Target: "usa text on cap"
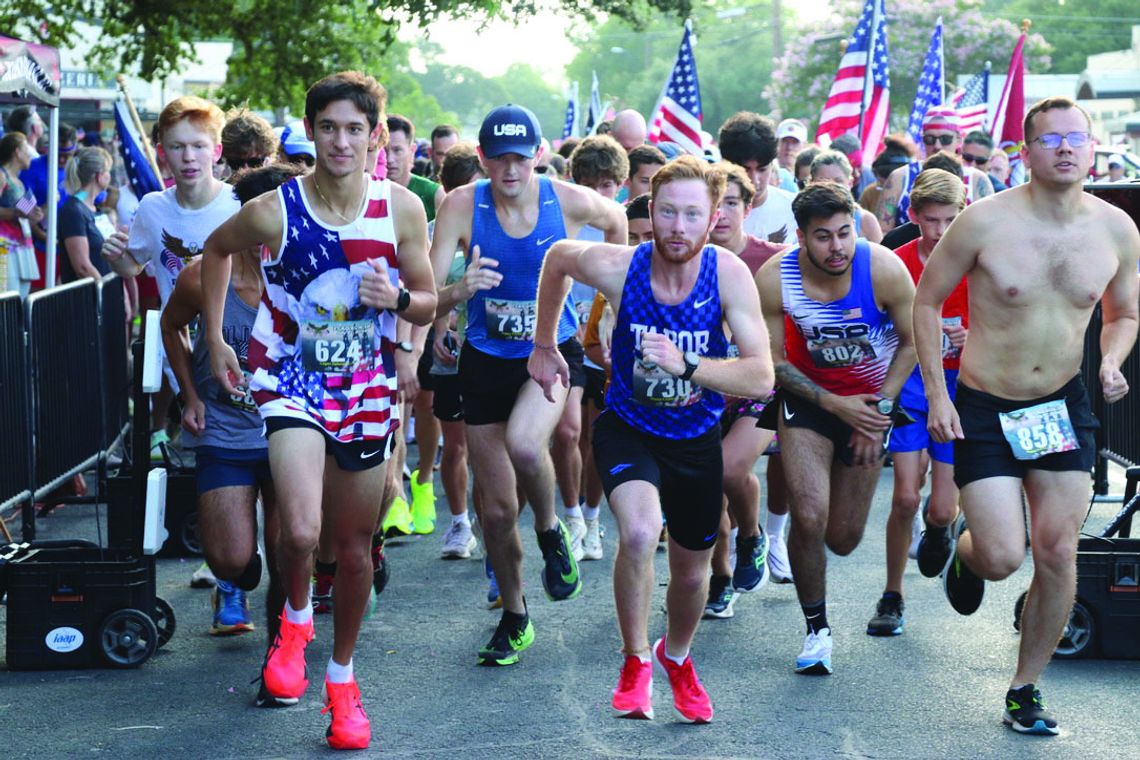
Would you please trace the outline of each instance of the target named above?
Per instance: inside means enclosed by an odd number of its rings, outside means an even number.
[[[479,145],[485,157],[493,158],[512,153],[529,159],[534,157],[541,142],[542,137],[539,122],[533,113],[525,107],[513,104],[506,104],[492,110],[485,118],[479,131]]]

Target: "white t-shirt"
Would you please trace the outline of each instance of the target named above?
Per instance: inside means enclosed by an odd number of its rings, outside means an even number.
[[[753,208],[743,223],[743,232],[767,241],[795,245],[797,225],[792,211],[792,201],[795,195],[778,187],[770,186],[765,201],[761,206]]]
[[[150,264],[157,284],[162,305],[166,304],[178,275],[192,258],[200,254],[209,235],[241,207],[230,186],[223,186],[212,202],[198,209],[185,209],[177,203],[174,186],[160,192],[149,193],[140,202],[129,231],[128,252],[140,265]]]

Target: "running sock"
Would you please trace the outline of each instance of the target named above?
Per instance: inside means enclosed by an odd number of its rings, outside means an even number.
[[[452,515],[452,525],[455,526],[466,525],[470,526],[470,521],[467,511],[459,515]]]
[[[583,512],[579,505],[569,506],[564,507],[564,519],[573,519],[571,518],[583,519]]]
[[[342,684],[351,682],[353,679],[353,662],[351,658],[347,665],[340,665],[330,658],[326,671],[326,680],[331,683]]]
[[[585,520],[595,520],[599,518],[600,512],[600,506],[591,506],[587,505],[582,507],[582,513]]]
[[[382,530],[381,532],[374,534],[372,538],[372,548],[376,548],[378,546],[382,547],[384,543],[384,536]]]
[[[317,573],[335,576],[337,567],[337,564],[335,560],[328,563],[317,560],[315,563],[315,569]]]
[[[769,512],[765,524],[764,529],[770,540],[784,542],[784,529],[788,518],[788,514],[778,515]]]
[[[821,600],[812,604],[801,605],[807,626],[807,633],[819,633],[822,629],[829,628],[826,612],[826,600]]]
[[[287,598],[285,605],[284,612],[286,620],[292,623],[302,625],[311,621],[313,614],[311,600],[307,601],[305,607],[301,610],[294,610]]]
[[[679,666],[683,664],[689,653],[688,649],[681,657],[676,657],[668,653],[668,642],[666,638],[664,647],[662,647],[664,655],[668,660]]]
[[[882,599],[888,599],[900,601],[902,600],[902,596],[900,592],[890,591],[884,591],[882,595]]]
[[[234,584],[240,589],[247,592],[256,589],[261,578],[262,570],[262,560],[260,555],[256,550],[246,567],[238,577],[234,580]]]

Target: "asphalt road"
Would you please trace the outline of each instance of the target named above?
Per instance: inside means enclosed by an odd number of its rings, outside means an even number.
[[[883,534],[890,494],[890,470],[884,472],[863,543],[849,558],[829,558],[829,617],[835,633],[834,675],[825,678],[796,676],[791,667],[803,641],[803,620],[791,585],[771,585],[738,601],[734,619],[703,622],[693,649],[697,668],[714,701],[717,716],[708,727],[676,723],[666,684],[655,685],[656,721],[618,721],[609,715],[609,698],[621,665],[610,583],[616,528],[604,509],[606,559],[583,564],[584,592],[577,600],[551,604],[541,592],[538,547],[525,529],[525,576],[537,640],[517,666],[499,669],[476,667],[475,656],[499,618],[484,607],[485,582],[480,560],[444,562],[438,556],[440,533],[390,546],[392,580],[360,639],[354,664],[374,733],[369,755],[432,758],[908,758],[1140,758],[1140,661],[1054,661],[1041,686],[1064,731],[1052,739],[1018,736],[999,722],[1019,639],[1011,626],[1014,600],[1029,582],[1030,563],[1005,583],[990,584],[981,611],[966,619],[952,612],[937,581],[923,578],[912,564],[906,575],[906,632],[895,639],[870,638],[863,632],[883,583]],[[331,650],[331,618],[317,617],[317,637],[307,651],[313,685],[297,707],[263,711],[251,705],[265,644],[263,630],[237,638],[210,638],[210,592],[189,589],[192,560],[161,560],[158,564],[158,593],[174,606],[179,624],[174,639],[138,670],[0,672],[0,748],[5,758],[299,758],[332,755],[323,738],[327,718],[320,713],[319,679]],[[39,521],[40,537],[76,537],[94,533],[94,507],[66,506]],[[663,629],[665,555],[657,554],[659,587],[650,632],[655,638]],[[1089,525],[1104,523],[1117,507],[1097,505]],[[252,594],[255,621],[263,620],[263,596]]]

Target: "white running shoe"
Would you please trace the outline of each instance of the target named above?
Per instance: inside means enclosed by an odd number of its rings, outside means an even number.
[[[570,536],[570,548],[575,560],[580,562],[584,557],[584,550],[583,543],[588,531],[586,522],[583,518],[577,517],[567,517],[564,521]]]
[[[585,520],[586,530],[586,534],[582,542],[583,552],[582,560],[601,560],[603,557],[603,551],[601,539],[601,534],[600,519]]]
[[[829,628],[825,628],[817,633],[807,633],[803,649],[796,659],[795,672],[799,674],[812,675],[828,675],[833,672],[831,659],[832,651],[832,636]]]
[[[204,561],[199,568],[192,574],[190,581],[190,587],[199,589],[212,588],[216,586],[217,580],[207,564]]]
[[[781,584],[794,582],[787,551],[787,547],[783,537],[779,536],[771,539],[769,544],[767,560],[772,582]]]
[[[478,545],[469,523],[452,523],[444,535],[441,555],[442,559],[468,559]]]
[[[922,533],[925,527],[922,517],[922,510],[919,510],[915,515],[912,525],[912,536],[910,545],[908,551],[908,557],[911,559],[917,559],[918,547],[922,537]]]

